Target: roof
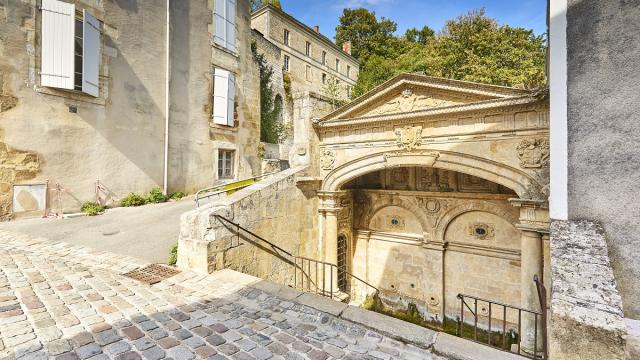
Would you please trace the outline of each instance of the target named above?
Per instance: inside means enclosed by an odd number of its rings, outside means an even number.
[[[332,41],[332,40],[318,32],[316,32],[311,28],[294,17],[290,15],[281,9],[279,9],[271,4],[266,4],[255,10],[251,15],[252,19],[258,16],[267,11],[272,11],[280,15],[296,24],[311,36],[331,47],[338,52],[353,61],[359,65],[359,60],[353,56],[343,51],[343,49]]]

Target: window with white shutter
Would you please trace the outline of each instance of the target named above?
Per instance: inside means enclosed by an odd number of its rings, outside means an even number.
[[[41,38],[42,42],[41,55],[41,67],[40,71],[41,79],[41,85],[51,87],[66,89],[74,89],[74,39],[75,17],[75,5],[55,0],[42,0],[42,31]]]
[[[95,97],[99,96],[100,29],[101,22],[84,9],[82,18],[76,18],[74,5],[56,0],[42,0],[42,29],[41,68],[40,72],[41,78],[41,86],[82,91]]]
[[[213,112],[213,123],[221,125],[234,126],[234,119],[235,97],[236,87],[234,74],[226,70],[217,68],[214,70],[213,93]]]
[[[236,16],[236,0],[215,0],[214,9],[214,41],[215,43],[232,51],[236,51],[236,26],[235,22]]]

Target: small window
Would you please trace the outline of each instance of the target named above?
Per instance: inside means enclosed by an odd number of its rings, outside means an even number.
[[[305,49],[306,56],[311,56],[311,43],[307,41],[306,44],[306,51]]]
[[[326,62],[327,52],[325,51],[322,52],[322,57],[321,59],[322,65],[326,65]]]
[[[285,45],[289,45],[290,43],[290,34],[289,30],[285,29],[284,30],[284,43]]]
[[[335,64],[335,68],[338,73],[340,72],[340,60],[338,59],[336,59]]]
[[[347,95],[350,99],[352,95],[352,88],[351,86],[347,86]]]
[[[311,66],[307,65],[306,68],[306,70],[305,77],[307,81],[311,81]]]
[[[213,87],[212,92],[213,96],[212,103],[212,114],[213,122],[218,125],[235,126],[235,95],[236,91],[235,78],[234,74],[226,70],[215,67],[214,72]]]
[[[351,70],[351,66],[349,65],[347,65],[347,74],[346,74],[348,78],[350,78]]]
[[[213,17],[214,21],[214,42],[219,45],[231,51],[236,51],[236,43],[235,39],[236,35],[236,0],[215,0]]]
[[[234,177],[234,173],[233,168],[235,151],[231,150],[218,150],[218,179],[231,179]]]
[[[326,84],[327,76],[327,74],[326,73],[322,73],[322,83],[325,84]]]
[[[284,59],[283,70],[285,71],[289,71],[290,59],[288,55],[284,55]]]

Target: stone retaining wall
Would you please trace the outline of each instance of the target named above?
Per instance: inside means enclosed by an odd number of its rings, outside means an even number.
[[[226,268],[276,282],[283,283],[291,277],[293,268],[280,258],[276,257],[277,252],[270,248],[264,242],[249,243],[253,238],[238,238],[235,229],[223,225],[214,215],[220,215],[244,227],[295,255],[317,258],[318,254],[317,244],[318,212],[317,198],[296,186],[296,179],[304,174],[307,168],[300,167],[286,170],[231,195],[222,197],[202,208],[183,214],[181,221],[181,228],[178,251],[178,267],[209,273]]]
[[[566,222],[562,221],[553,221],[551,228],[551,269],[552,273],[551,318],[549,339],[550,358],[556,360],[624,359],[626,327],[623,318],[622,301],[617,289],[608,254],[604,233],[600,225],[587,221]]]

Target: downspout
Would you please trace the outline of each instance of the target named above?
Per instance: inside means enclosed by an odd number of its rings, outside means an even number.
[[[169,145],[169,109],[170,91],[169,93],[170,73],[170,0],[166,0],[166,44],[165,42],[166,50],[166,56],[165,60],[166,64],[165,69],[165,118],[164,141],[164,162],[163,185],[163,192],[166,196],[168,193],[168,167]]]

